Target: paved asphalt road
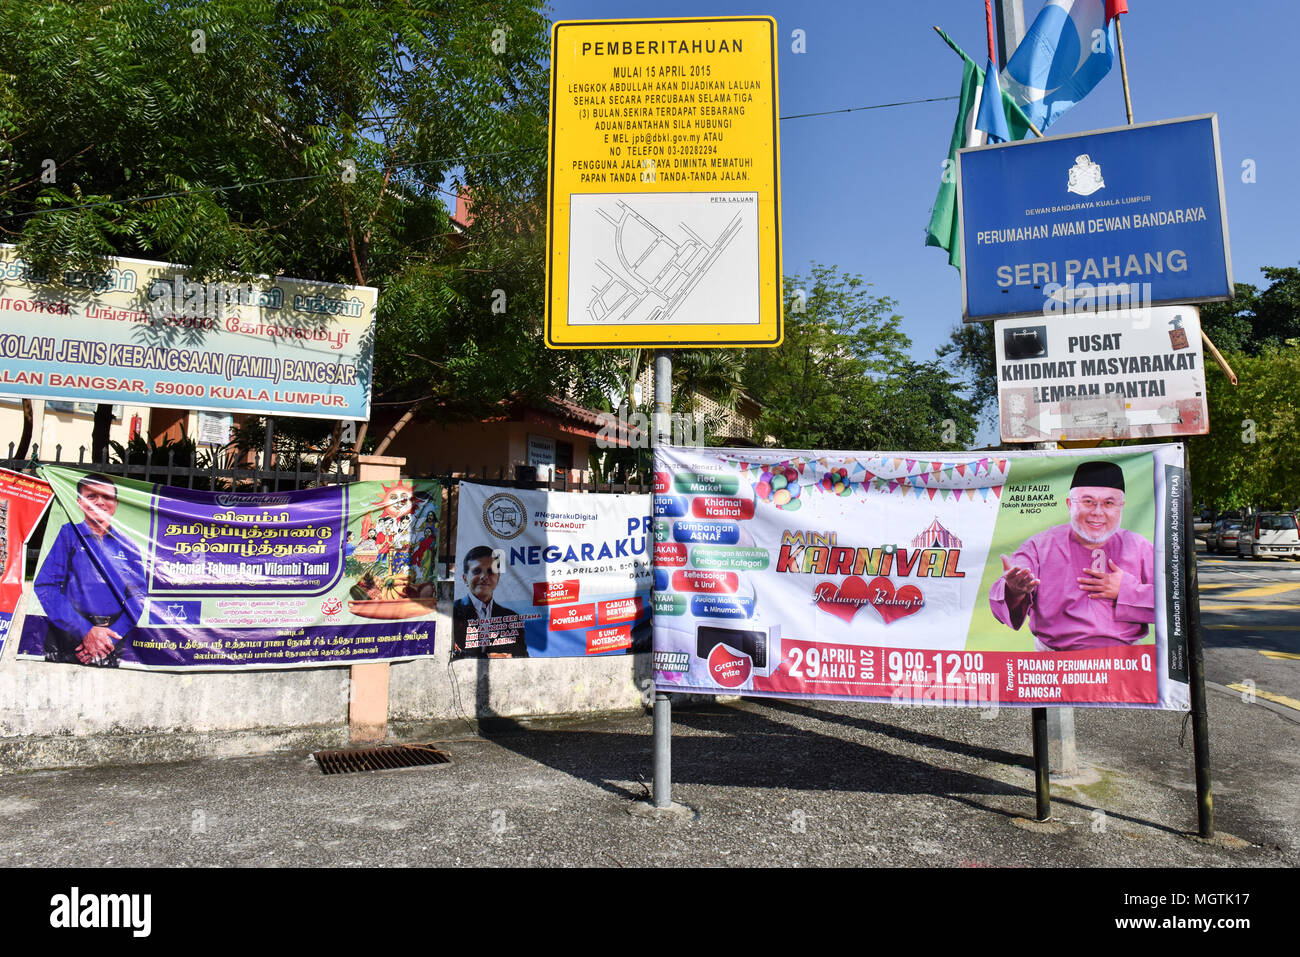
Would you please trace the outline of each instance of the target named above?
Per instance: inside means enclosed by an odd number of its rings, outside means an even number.
[[[1278,559],[1246,560],[1228,556],[1201,556],[1199,566],[1202,617],[1206,635],[1206,679],[1279,705],[1292,711],[1300,720],[1300,561]]]

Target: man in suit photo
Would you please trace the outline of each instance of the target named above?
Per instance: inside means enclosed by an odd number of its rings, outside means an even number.
[[[453,657],[511,658],[528,656],[523,622],[516,612],[496,602],[493,596],[499,581],[499,568],[492,549],[484,544],[468,550],[463,560],[462,580],[470,593],[453,604]]]

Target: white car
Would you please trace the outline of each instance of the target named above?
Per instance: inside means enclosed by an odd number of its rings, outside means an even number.
[[[1300,557],[1300,520],[1295,512],[1263,513],[1256,516],[1254,523],[1244,525],[1238,539],[1237,548],[1239,557],[1255,558],[1270,557]]]

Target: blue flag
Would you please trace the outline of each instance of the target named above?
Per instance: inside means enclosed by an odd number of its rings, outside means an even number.
[[[1112,67],[1116,45],[1114,25],[1107,22],[1105,0],[1048,0],[1015,50],[1001,76],[1002,87],[1040,130],[1045,130],[1100,82]]]
[[[1011,140],[996,69],[990,59],[986,68],[984,85],[975,125],[976,129],[983,131],[987,136],[987,143],[1003,143]]]

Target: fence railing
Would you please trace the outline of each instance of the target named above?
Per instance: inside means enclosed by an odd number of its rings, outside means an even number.
[[[328,471],[296,458],[292,468],[277,467],[284,462],[271,455],[271,468],[265,467],[265,452],[251,452],[227,458],[224,466],[215,454],[205,468],[177,462],[175,450],[152,450],[141,457],[129,456],[127,461],[89,460],[85,447],[80,448],[76,459],[63,458],[63,446],[55,446],[54,458],[42,458],[38,446],[33,446],[29,458],[14,458],[15,446],[10,442],[8,458],[0,459],[0,467],[33,474],[41,466],[60,466],[161,484],[202,490],[223,491],[237,490],[275,492],[350,483],[358,480],[355,461],[341,456]],[[576,481],[568,471],[560,471],[554,479],[506,478],[507,470],[504,466],[495,469],[482,467],[478,475],[470,467],[462,471],[403,475],[408,479],[430,479],[439,481],[442,496],[438,556],[444,586],[449,586],[456,576],[456,534],[459,504],[458,483],[464,481],[504,488],[547,491],[616,494],[647,494],[653,487],[647,476],[634,481],[598,482],[584,471]],[[29,540],[27,573],[32,575],[44,532],[44,521]],[[449,587],[440,588],[440,597],[450,597]]]
[[[269,492],[351,482],[355,480],[351,460],[339,456],[330,468],[322,469],[319,463],[305,463],[301,457],[295,457],[288,468],[283,454],[270,453],[268,466],[266,451],[251,451],[244,453],[210,454],[209,464],[201,467],[190,463],[186,454],[178,463],[176,449],[150,449],[142,455],[128,454],[126,461],[111,461],[106,451],[98,462],[88,455],[85,445],[78,448],[76,459],[63,458],[63,445],[55,445],[53,458],[42,458],[40,447],[33,444],[29,458],[15,458],[15,445],[9,443],[8,458],[0,459],[0,466],[15,471],[34,472],[39,466],[58,466],[193,489],[234,491],[240,489]]]

